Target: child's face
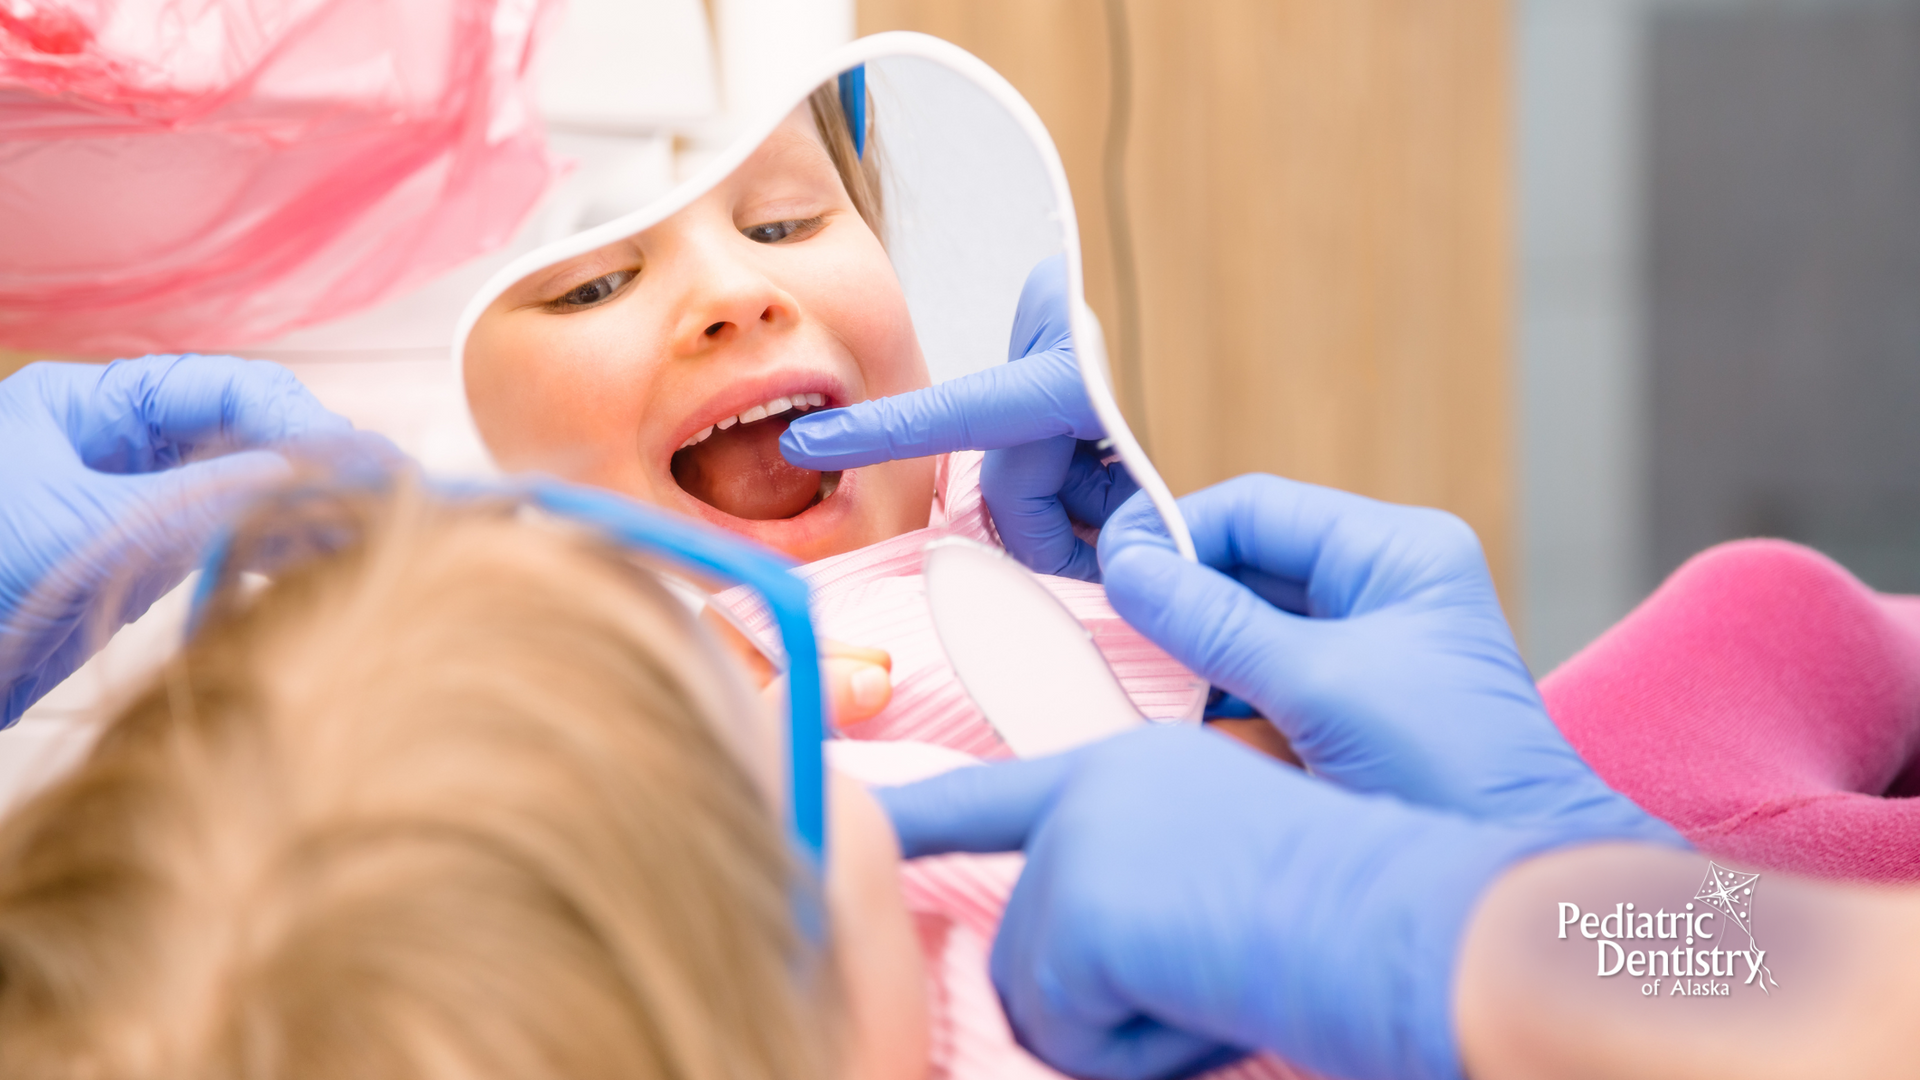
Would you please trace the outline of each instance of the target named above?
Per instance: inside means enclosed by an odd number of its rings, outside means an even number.
[[[475,325],[464,354],[467,394],[481,434],[501,465],[511,470],[537,469],[611,489],[709,521],[805,560],[846,551],[926,525],[931,510],[934,462],[923,458],[828,474],[791,467],[778,453],[778,439],[800,406],[761,419],[760,407],[783,398],[809,408],[834,407],[926,386],[930,381],[898,279],[879,240],[855,210],[804,104],[731,176],[691,205],[634,237],[529,275],[493,302]]]

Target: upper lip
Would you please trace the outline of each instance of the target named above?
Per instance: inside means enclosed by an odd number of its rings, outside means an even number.
[[[847,393],[839,378],[828,372],[788,371],[765,373],[735,380],[688,411],[681,428],[676,430],[667,445],[669,456],[678,450],[687,439],[722,420],[778,397],[791,397],[796,394],[819,394],[825,397],[825,407],[830,409],[847,403]]]

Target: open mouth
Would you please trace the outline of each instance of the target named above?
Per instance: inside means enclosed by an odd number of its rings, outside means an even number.
[[[690,495],[717,510],[742,519],[763,521],[793,518],[830,497],[840,484],[841,471],[823,472],[795,467],[780,454],[779,440],[795,417],[813,409],[830,406],[826,395],[819,393],[800,393],[777,397],[717,421],[691,436],[672,456],[670,468],[675,481]]]

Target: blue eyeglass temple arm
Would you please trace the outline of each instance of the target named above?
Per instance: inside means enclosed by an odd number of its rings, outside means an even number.
[[[788,658],[789,718],[788,746],[791,825],[805,849],[820,861],[825,856],[824,707],[817,642],[810,619],[807,585],[789,572],[786,563],[768,552],[669,515],[646,509],[610,493],[544,481],[532,487],[532,502],[550,511],[601,527],[625,545],[657,551],[718,576],[751,587],[762,596],[771,611]]]
[[[867,110],[867,97],[865,87],[865,70],[863,64],[849,69],[838,76],[838,91],[842,109],[852,137],[857,158],[864,160],[864,148],[867,136],[866,114]]]
[[[775,620],[788,660],[789,718],[788,738],[790,825],[803,849],[823,868],[826,851],[823,741],[826,731],[817,642],[810,619],[807,587],[773,554],[670,515],[645,508],[607,492],[541,480],[523,488],[453,485],[442,490],[453,495],[518,495],[555,514],[596,527],[625,546],[663,555],[681,564],[754,589],[764,599]],[[208,550],[193,597],[188,633],[192,633],[215,589],[232,543],[230,533],[223,532]]]

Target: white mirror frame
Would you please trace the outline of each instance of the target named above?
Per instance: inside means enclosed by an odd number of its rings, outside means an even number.
[[[1037,152],[1052,189],[1072,299],[1070,326],[1087,394],[1118,456],[1153,502],[1180,554],[1191,562],[1197,559],[1193,542],[1173,496],[1139,444],[1115,401],[1104,338],[1098,319],[1085,302],[1081,246],[1070,188],[1059,153],[1048,131],[1031,106],[1007,80],[980,59],[947,41],[917,32],[891,31],[864,37],[823,55],[770,107],[746,124],[725,150],[661,198],[636,211],[525,254],[495,273],[468,303],[457,326],[452,353],[455,386],[465,409],[464,348],[475,323],[495,298],[530,273],[641,232],[684,208],[730,175],[814,89],[856,65],[893,57],[913,57],[940,64],[981,88],[1013,118]]]

